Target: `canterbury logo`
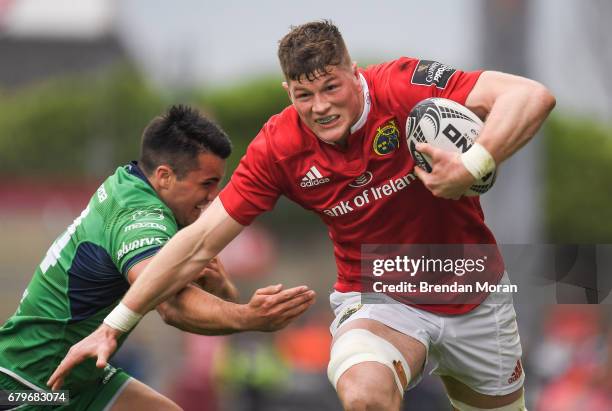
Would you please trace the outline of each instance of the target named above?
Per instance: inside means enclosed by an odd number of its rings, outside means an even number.
[[[512,375],[511,376],[508,380],[508,384],[511,384],[518,380],[522,375],[523,371],[521,362],[518,360],[515,367]]]
[[[359,188],[369,184],[373,177],[372,173],[370,171],[366,171],[365,173],[358,177],[351,183],[350,182],[349,187],[355,188]]]
[[[316,186],[327,183],[331,180],[327,177],[323,177],[319,171],[314,165],[310,169],[302,179],[300,185],[303,188]]]

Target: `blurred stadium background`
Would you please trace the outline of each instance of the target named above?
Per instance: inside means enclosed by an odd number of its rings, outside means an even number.
[[[289,27],[312,19],[330,18],[340,27],[354,59],[363,66],[405,55],[437,60],[465,70],[487,68],[527,75],[549,86],[558,99],[558,108],[536,141],[504,165],[497,186],[483,197],[489,223],[501,243],[530,247],[537,244],[581,244],[588,257],[609,258],[608,248],[589,245],[612,243],[612,32],[612,3],[606,0],[439,0],[435,2],[393,0],[337,2],[318,0],[288,4],[277,0],[244,1],[60,0],[0,0],[0,232],[0,318],[3,322],[13,312],[30,277],[49,245],[82,209],[96,186],[118,166],[137,157],[140,132],[147,122],[171,103],[183,102],[196,105],[220,122],[232,138],[236,149],[229,163],[228,176],[265,120],[288,104],[276,59],[276,43]],[[301,320],[281,333],[212,337],[189,336],[164,325],[154,313],[148,316],[122,349],[116,361],[139,378],[179,402],[188,410],[332,410],[340,408],[324,375],[327,359],[329,311],[327,301],[336,270],[324,227],[311,216],[282,201],[276,212],[262,218],[224,253],[224,261],[246,299],[258,286],[279,282],[289,285],[306,283],[318,291],[318,304]],[[528,408],[537,411],[612,410],[612,338],[610,289],[604,285],[612,270],[600,268],[594,290],[586,290],[571,281],[552,284],[554,298],[537,304],[539,290],[517,304],[525,357]],[[449,410],[439,382],[430,377],[408,398],[407,410]],[[554,304],[596,302],[590,305]]]

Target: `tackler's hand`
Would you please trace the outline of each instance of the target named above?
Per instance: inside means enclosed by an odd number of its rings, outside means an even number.
[[[283,290],[283,286],[279,284],[259,289],[254,293],[246,308],[244,317],[247,325],[247,330],[268,331],[275,331],[283,328],[306,311],[315,301],[315,292],[311,290],[306,286],[301,286]]]
[[[447,151],[437,148],[425,143],[420,143],[415,146],[418,151],[428,156],[431,160],[432,171],[429,173],[419,167],[415,167],[415,174],[432,193],[434,196],[443,198],[456,200],[460,198],[474,182],[475,179],[464,166],[459,153]]]
[[[199,277],[195,282],[204,290],[225,300],[236,302],[238,299],[238,290],[230,280],[224,266],[218,257],[214,257],[201,272]]]
[[[107,365],[107,361],[117,348],[117,340],[121,332],[103,323],[99,328],[79,342],[71,347],[64,358],[47,381],[47,385],[53,390],[59,390],[63,384],[64,380],[73,368],[84,361],[89,358],[96,358],[96,367],[103,368]]]

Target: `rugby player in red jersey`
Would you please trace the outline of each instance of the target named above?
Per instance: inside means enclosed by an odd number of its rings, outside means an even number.
[[[512,411],[525,409],[520,342],[511,297],[495,296],[497,304],[410,305],[400,304],[361,304],[360,291],[361,244],[495,244],[495,239],[485,224],[478,198],[461,196],[480,175],[503,162],[531,139],[555,105],[555,99],[545,87],[535,81],[503,73],[486,71],[464,72],[434,61],[403,58],[360,70],[352,60],[337,28],[327,20],[294,27],[280,42],[278,53],[292,105],[269,120],[251,143],[227,187],[195,223],[181,231],[160,251],[126,294],[115,313],[94,333],[75,346],[49,381],[56,389],[72,366],[87,357],[97,357],[99,364],[105,364],[120,333],[117,328],[134,326],[140,317],[190,282],[203,266],[260,214],[273,208],[281,194],[319,215],[328,228],[337,263],[337,280],[330,300],[336,316],[331,328],[334,337],[328,374],[346,410],[399,410],[405,390],[418,383],[427,358],[437,363],[436,373],[441,376],[453,407],[459,410],[496,409]],[[404,144],[403,124],[414,105],[427,97],[443,97],[462,103],[486,121],[475,148],[461,155],[422,145],[417,148],[434,159],[431,174],[416,167]],[[508,282],[503,272],[499,272],[495,280]]]

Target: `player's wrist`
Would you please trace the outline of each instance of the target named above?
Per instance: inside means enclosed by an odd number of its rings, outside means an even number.
[[[461,161],[470,174],[477,180],[479,180],[495,170],[496,166],[495,161],[493,157],[488,150],[478,143],[474,143],[471,148],[464,153],[460,155]]]
[[[128,307],[121,302],[107,315],[107,316],[104,320],[104,324],[120,332],[125,333],[129,332],[140,320],[143,316],[140,314],[133,311]]]
[[[233,323],[232,325],[234,329],[241,332],[244,331],[250,331],[253,330],[249,327],[251,323],[250,319],[251,317],[251,312],[249,306],[245,304],[231,304],[232,308],[231,312],[233,313]]]
[[[105,338],[108,338],[117,340],[123,333],[123,332],[112,327],[105,323],[102,323],[102,324],[99,329],[99,331],[103,334]]]

